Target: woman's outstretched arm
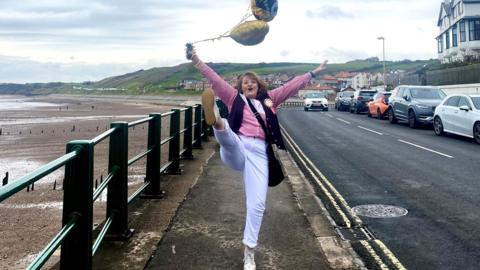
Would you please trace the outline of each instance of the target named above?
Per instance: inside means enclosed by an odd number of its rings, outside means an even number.
[[[326,69],[326,65],[328,61],[326,61],[310,72],[303,75],[294,77],[294,78],[282,86],[268,92],[268,93],[271,98],[273,102],[275,107],[278,106],[290,97],[296,94],[301,89],[309,82],[311,78],[317,76],[321,72]]]
[[[212,84],[212,88],[216,96],[217,96],[224,102],[226,106],[230,108],[237,94],[237,90],[223,79],[211,68],[200,60],[194,48],[192,54],[192,62],[194,65],[207,80]]]

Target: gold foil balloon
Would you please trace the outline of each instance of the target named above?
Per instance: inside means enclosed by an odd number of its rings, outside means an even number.
[[[256,19],[261,20],[267,22],[271,21],[276,16],[278,9],[278,4],[277,0],[251,0],[251,8],[252,12]]]
[[[277,0],[251,0],[249,9],[237,25],[230,30],[216,37],[201,40],[193,42],[189,42],[190,50],[192,45],[202,42],[219,40],[228,37],[230,37],[237,42],[243,45],[252,46],[262,42],[269,31],[269,27],[267,23],[272,20],[276,16],[278,9],[278,4]],[[252,21],[246,21],[253,15],[257,20]]]
[[[262,42],[269,31],[269,27],[267,23],[263,21],[255,20],[257,21],[248,21],[241,24],[235,27],[230,33],[230,37],[239,43],[243,45],[250,46],[258,44]]]

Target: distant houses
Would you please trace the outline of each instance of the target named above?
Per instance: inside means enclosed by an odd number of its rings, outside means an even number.
[[[298,95],[301,99],[302,98],[307,94],[310,93],[314,93],[321,92],[325,94],[325,97],[327,97],[327,99],[334,99],[336,92],[337,89],[333,87],[324,85],[310,85],[299,91]]]
[[[211,84],[204,80],[181,80],[178,84],[178,88],[180,89],[196,91],[203,91],[204,89],[211,88]]]
[[[382,84],[382,74],[378,73],[366,73],[364,72],[354,73],[343,71],[333,75],[327,74],[317,78],[313,78],[307,86],[299,92],[298,96],[302,97],[309,92],[325,92],[326,96],[334,94],[344,88],[351,87],[355,89],[370,88],[377,85]],[[269,89],[273,89],[282,86],[295,76],[292,74],[276,73],[274,74],[260,75],[260,78],[267,83]],[[211,84],[204,79],[200,80],[189,79],[191,80],[182,80],[178,82],[178,89],[197,91],[203,91],[204,89],[211,88]],[[238,75],[234,74],[225,78],[228,83],[235,87]]]
[[[128,90],[124,88],[108,87],[110,88],[102,87],[98,87],[94,88],[90,87],[76,86],[71,87],[75,90],[92,91],[124,91]]]
[[[448,63],[457,61],[461,61],[473,59],[480,60],[480,1],[476,0],[446,0],[441,3],[437,25],[439,28],[439,35],[436,37],[438,46],[438,58],[443,63]]]

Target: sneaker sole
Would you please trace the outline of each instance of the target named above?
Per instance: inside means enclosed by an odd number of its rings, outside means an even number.
[[[204,90],[204,91],[201,98],[203,111],[204,111],[205,120],[207,124],[211,126],[215,123],[216,119],[214,111],[214,107],[215,99],[214,92],[210,89],[206,89],[208,90]]]

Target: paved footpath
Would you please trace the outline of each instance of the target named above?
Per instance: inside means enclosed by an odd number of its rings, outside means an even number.
[[[145,269],[243,269],[243,246],[241,242],[242,238],[245,215],[245,197],[241,173],[229,169],[221,162],[218,151],[211,159],[174,219],[171,226],[162,239],[157,249]],[[319,243],[304,212],[300,207],[289,182],[285,180],[280,186],[269,189],[268,201],[256,254],[257,269],[331,269]]]

